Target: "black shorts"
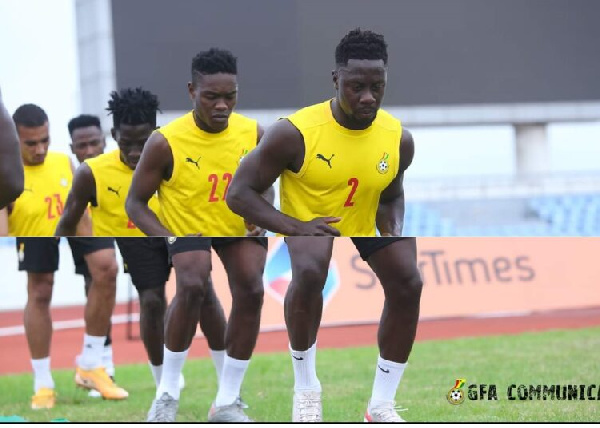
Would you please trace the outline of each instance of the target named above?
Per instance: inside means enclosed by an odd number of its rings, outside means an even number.
[[[19,262],[18,271],[25,271],[33,273],[53,273],[58,269],[59,261],[59,239],[52,237],[16,237],[16,243]],[[90,276],[84,256],[101,249],[114,248],[114,238],[89,238],[67,238],[71,249],[75,266],[75,272],[88,277]]]
[[[163,238],[166,240],[169,254],[169,259],[174,255],[180,253],[199,250],[210,251],[211,247],[217,251],[224,246],[240,240],[249,239],[254,240],[268,250],[268,238],[264,237],[226,237],[216,238],[194,237],[183,237],[171,238]]]
[[[118,246],[124,262],[127,271],[131,276],[132,281],[138,292],[149,289],[164,287],[167,280],[168,280],[171,268],[169,261],[169,257],[166,243],[164,238],[160,237],[129,237],[127,238],[116,238],[116,242]]]
[[[405,238],[401,237],[355,237],[351,238],[362,259],[368,262],[368,258],[374,253],[380,249]]]
[[[102,237],[88,237],[82,238],[71,237],[67,238],[72,252],[74,262],[76,269],[76,273],[89,277],[91,276],[84,256],[103,249],[114,249],[114,238]]]

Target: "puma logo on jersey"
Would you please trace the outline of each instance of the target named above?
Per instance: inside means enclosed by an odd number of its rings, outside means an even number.
[[[119,197],[120,197],[120,191],[121,187],[120,187],[117,189],[112,188],[111,186],[108,186],[107,189],[109,192],[113,192],[114,193]]]
[[[28,188],[24,187],[24,191],[28,191],[33,193],[33,189],[32,188]]]
[[[185,162],[194,164],[198,170],[199,168],[199,161],[201,157],[199,156],[195,161],[191,158],[190,157],[186,157]]]
[[[331,155],[329,159],[327,158],[325,158],[325,156],[321,154],[317,154],[316,158],[323,161],[327,163],[330,169],[332,168],[331,163],[331,161],[334,156],[334,154]]]

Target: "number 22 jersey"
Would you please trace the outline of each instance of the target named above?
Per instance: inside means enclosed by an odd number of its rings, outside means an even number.
[[[173,170],[171,178],[167,181],[163,180],[159,188],[158,195],[160,206],[159,218],[162,224],[177,236],[200,233],[204,236],[246,236],[246,227],[242,218],[230,210],[225,201],[225,197],[230,183],[243,157],[257,145],[258,126],[257,121],[232,112],[226,129],[218,133],[208,133],[197,127],[192,111],[155,131],[162,134],[168,142],[173,156]]]

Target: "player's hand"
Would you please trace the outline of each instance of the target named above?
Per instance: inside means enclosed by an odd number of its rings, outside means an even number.
[[[245,226],[247,231],[246,236],[251,237],[256,237],[265,236],[267,231],[264,229],[255,225],[245,221]]]
[[[339,230],[329,225],[338,222],[342,219],[339,217],[319,217],[307,222],[302,222],[302,224],[298,231],[297,236],[342,236]]]

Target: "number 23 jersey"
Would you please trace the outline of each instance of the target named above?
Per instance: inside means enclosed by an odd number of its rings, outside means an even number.
[[[24,191],[15,202],[8,219],[9,229],[9,236],[30,237],[44,237],[53,236],[58,222],[62,214],[65,202],[72,183],[72,171],[69,157],[65,154],[54,152],[48,152],[43,164],[32,166],[24,166]]]
[[[337,123],[333,116],[330,105],[331,99],[325,102],[301,109],[287,118],[304,136],[305,154],[301,169],[296,173],[286,169],[281,177],[280,188],[281,211],[285,214],[303,221],[308,221],[318,217],[341,217],[341,221],[331,225],[339,230],[342,236],[376,236],[376,214],[381,193],[398,174],[402,126],[400,122],[381,108],[371,126],[364,130],[350,130]]]

